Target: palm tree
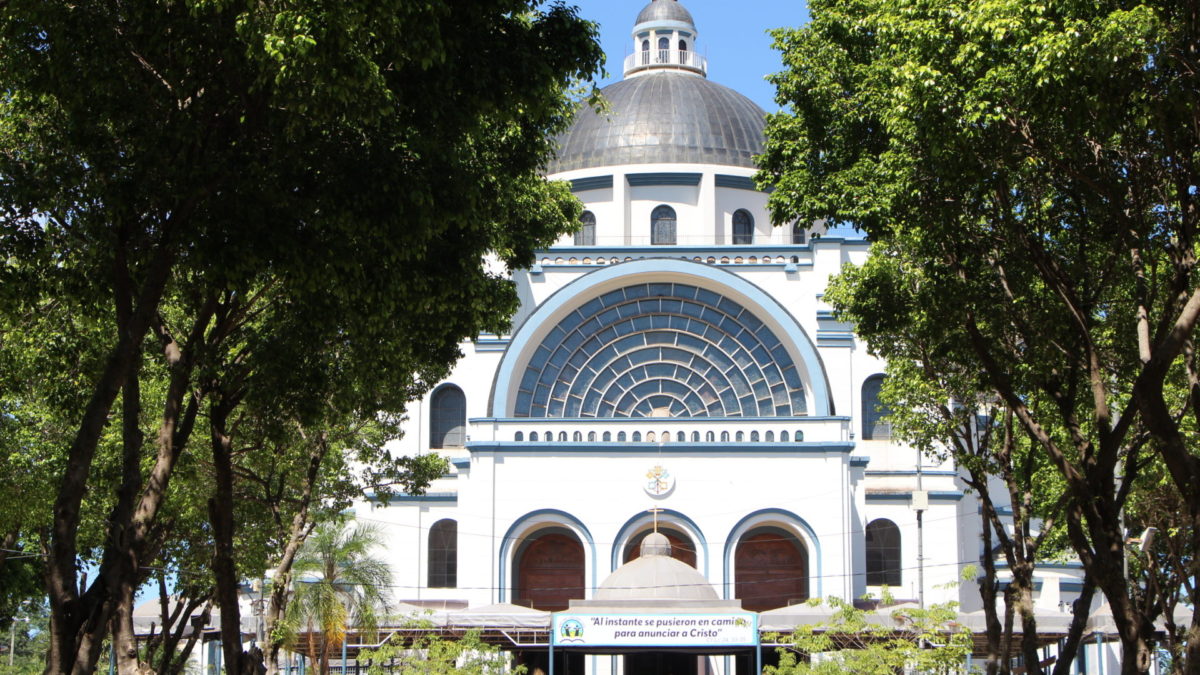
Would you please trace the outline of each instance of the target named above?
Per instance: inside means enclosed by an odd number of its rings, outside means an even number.
[[[288,606],[292,625],[306,627],[308,653],[318,653],[320,673],[326,675],[329,671],[330,652],[345,640],[349,627],[353,626],[359,633],[375,631],[381,616],[387,616],[387,590],[392,580],[390,569],[386,562],[372,556],[372,551],[383,543],[377,527],[363,523],[348,528],[339,522],[319,526],[306,542],[293,566],[298,582],[294,601]]]

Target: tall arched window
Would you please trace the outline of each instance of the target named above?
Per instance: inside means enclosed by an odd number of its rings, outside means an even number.
[[[862,430],[862,439],[867,440],[887,440],[891,438],[890,424],[885,418],[890,414],[890,410],[880,402],[880,391],[884,379],[884,375],[874,375],[866,379],[863,385],[861,398],[863,415]]]
[[[457,588],[457,524],[455,520],[445,519],[437,522],[431,527],[429,535],[428,558],[428,586],[432,588]]]
[[[660,205],[653,210],[651,217],[651,245],[674,245],[676,241],[676,214],[673,208],[665,205]]]
[[[688,55],[687,50],[687,42],[681,39],[678,43],[679,53],[679,64],[687,64],[687,59]]]
[[[590,211],[584,211],[580,218],[581,226],[574,236],[574,244],[578,246],[594,246],[596,242],[596,220],[594,214]]]
[[[735,245],[748,245],[753,243],[753,233],[754,225],[752,216],[746,209],[739,209],[734,212],[732,221],[733,235],[733,239],[732,243]]]
[[[670,39],[667,37],[660,37],[658,40],[658,48],[659,52],[658,56],[657,63],[669,63],[670,57],[669,50],[670,52]]]
[[[805,229],[801,226],[800,222],[795,222],[792,227],[791,238],[791,243],[795,245],[805,244]]]
[[[463,447],[465,440],[466,412],[466,398],[460,388],[453,385],[446,385],[437,390],[433,395],[431,401],[430,436],[430,448]]]
[[[650,62],[650,41],[647,39],[642,41],[641,45],[642,59],[642,65],[648,65]]]
[[[886,585],[896,587],[901,586],[901,541],[899,527],[888,519],[877,519],[869,523],[865,529],[866,551],[866,585],[871,586]]]

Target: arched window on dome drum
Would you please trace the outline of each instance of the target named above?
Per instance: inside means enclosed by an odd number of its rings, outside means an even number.
[[[642,440],[641,432],[637,431],[632,432],[631,441],[634,442],[641,442]]]
[[[626,432],[622,431],[620,431],[617,435],[617,441],[620,442],[625,442],[626,440]]]
[[[900,562],[901,550],[901,537],[898,525],[887,519],[877,519],[869,523],[865,530],[866,568],[866,585],[871,586],[880,586],[885,585],[897,587],[902,583]]]
[[[780,433],[780,442],[790,442],[789,432],[785,430]]]
[[[530,433],[530,441],[532,442],[536,442],[539,440],[539,436],[538,432],[535,431]]]
[[[430,439],[430,448],[462,447],[465,441],[466,407],[465,394],[455,385],[446,385],[436,391],[431,398]]]
[[[687,65],[687,51],[688,49],[686,41],[681,39],[678,43],[679,53],[679,63]]]
[[[715,442],[715,433],[712,431],[707,431],[705,437],[706,442]]]
[[[880,392],[884,379],[884,375],[878,374],[867,378],[862,387],[862,439],[867,440],[889,440],[891,436],[890,423],[884,418],[890,414],[890,410],[880,402]]]
[[[457,588],[457,524],[455,520],[445,519],[437,522],[430,528],[428,550],[428,587],[433,588]]]
[[[595,215],[590,211],[584,211],[580,218],[581,226],[574,236],[574,244],[577,246],[594,246],[596,243],[596,222]]]
[[[611,442],[612,439],[611,432],[607,431],[604,431],[602,437],[602,441],[605,442]]]
[[[665,205],[660,205],[653,210],[651,217],[651,245],[674,245],[676,241],[676,213],[673,208]]]
[[[658,47],[659,53],[657,63],[670,63],[670,39],[666,37],[660,37],[658,40]]]
[[[553,531],[536,536],[517,552],[516,577],[514,584],[514,595],[516,604],[548,611],[560,611],[568,608],[570,599],[584,599],[585,554],[582,543],[572,533]]]
[[[650,40],[643,40],[641,45],[642,59],[642,65],[648,65],[650,62]]]
[[[514,439],[516,442],[520,442],[524,441],[524,436],[523,432],[519,431],[517,431],[516,433],[515,431]]]
[[[746,209],[739,209],[733,213],[732,223],[733,233],[732,243],[735,245],[749,245],[753,243],[753,235],[754,225],[752,216]]]
[[[800,245],[805,243],[805,229],[802,227],[800,222],[797,222],[792,225],[791,243],[795,245]]]
[[[743,608],[750,611],[763,611],[786,606],[808,599],[808,564],[806,547],[795,535],[776,527],[761,527],[750,531],[739,540],[734,561],[735,592],[737,599],[741,600]]]
[[[677,442],[685,442],[686,438],[685,432],[681,431],[677,432],[676,437]]]

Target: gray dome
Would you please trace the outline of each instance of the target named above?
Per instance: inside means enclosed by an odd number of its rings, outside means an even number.
[[[719,596],[707,579],[693,567],[660,552],[666,537],[656,533],[647,536],[645,541],[650,541],[654,537],[661,537],[661,541],[656,539],[648,546],[643,542],[642,556],[620,567],[601,583],[594,595],[594,601],[637,601],[660,600],[719,601]],[[670,545],[667,541],[665,550],[669,551]]]
[[[653,0],[642,9],[637,18],[635,25],[651,21],[666,20],[673,20],[685,22],[694,25],[693,19],[688,10],[676,0]]]
[[[712,164],[756,168],[751,156],[762,153],[765,112],[749,99],[733,90],[698,76],[675,72],[654,72],[627,79],[601,89],[611,108],[610,114],[598,114],[589,108],[582,108],[570,129],[558,139],[558,157],[549,164],[549,173],[596,167],[626,164],[666,163]],[[660,0],[653,5],[674,4],[673,0]]]

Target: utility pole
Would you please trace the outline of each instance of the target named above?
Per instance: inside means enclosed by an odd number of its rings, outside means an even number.
[[[918,604],[921,609],[925,608],[924,557],[923,552],[923,514],[928,508],[928,493],[923,490],[922,464],[923,460],[919,450],[916,467],[917,488],[912,497],[912,507],[916,510],[917,534],[918,590]]]

